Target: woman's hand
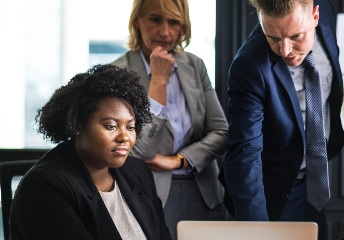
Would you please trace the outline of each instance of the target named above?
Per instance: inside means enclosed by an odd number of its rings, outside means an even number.
[[[146,162],[153,171],[156,171],[161,172],[174,170],[180,168],[181,162],[180,158],[175,155],[171,156],[167,156],[159,154],[156,154],[154,158],[147,160],[146,161]],[[186,163],[184,163],[184,166],[188,164]]]
[[[166,107],[167,87],[168,81],[173,70],[174,66],[175,60],[172,55],[165,50],[161,49],[163,48],[159,46],[152,51],[150,58],[151,78],[150,85],[148,91],[148,96]]]

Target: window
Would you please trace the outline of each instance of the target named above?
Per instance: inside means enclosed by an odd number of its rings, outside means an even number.
[[[131,9],[132,1],[113,0],[90,0],[86,1],[76,0],[32,0],[28,1],[18,0],[0,0],[0,68],[2,76],[0,91],[0,148],[51,148],[52,145],[44,141],[41,135],[37,134],[34,126],[37,109],[43,106],[55,89],[69,81],[76,73],[83,72],[96,63],[105,63],[115,59],[128,49],[126,45],[128,36],[127,23]],[[191,43],[186,49],[202,58],[207,66],[209,76],[214,86],[215,78],[215,52],[214,48],[215,36],[215,13],[216,1],[207,1],[189,0],[192,29],[192,36]]]
[[[339,61],[343,75],[343,83],[344,81],[344,32],[341,30],[344,23],[344,13],[339,13],[337,16],[337,42],[340,49]],[[342,125],[344,128],[344,99],[343,97],[343,102],[341,110],[341,117]]]

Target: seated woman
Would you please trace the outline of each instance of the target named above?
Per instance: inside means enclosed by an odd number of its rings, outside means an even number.
[[[96,65],[85,73],[78,74],[66,85],[58,89],[38,113],[36,120],[38,124],[38,132],[43,134],[45,138],[58,145],[43,156],[23,178],[15,194],[10,215],[10,235],[12,240],[26,239],[33,240],[41,239],[58,240],[95,239],[99,240],[120,239],[172,239],[165,222],[161,201],[157,195],[152,173],[145,162],[128,156],[144,124],[151,121],[149,110],[149,102],[144,89],[139,83],[139,77],[129,70],[110,65]]]

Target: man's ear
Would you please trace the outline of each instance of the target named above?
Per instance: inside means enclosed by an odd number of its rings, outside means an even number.
[[[316,5],[313,9],[312,15],[315,22],[315,28],[318,24],[320,16],[319,9],[319,5]]]

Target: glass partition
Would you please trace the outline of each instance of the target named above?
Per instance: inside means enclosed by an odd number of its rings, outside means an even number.
[[[42,137],[35,132],[34,119],[38,109],[46,102],[56,88],[64,84],[77,73],[82,72],[94,64],[110,62],[127,50],[127,41],[128,35],[127,24],[131,9],[132,1],[112,0],[51,0],[47,1],[39,0],[0,0],[0,69],[1,73],[0,94],[0,149],[14,149],[29,148],[50,149],[52,145],[43,141]],[[186,50],[194,53],[204,60],[213,84],[215,83],[215,52],[214,48],[215,32],[215,13],[216,1],[207,1],[189,0],[192,29],[192,36],[191,43]]]

